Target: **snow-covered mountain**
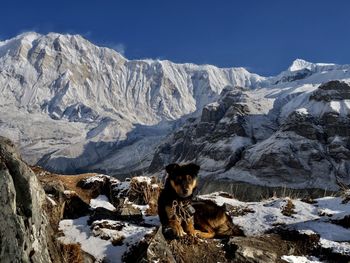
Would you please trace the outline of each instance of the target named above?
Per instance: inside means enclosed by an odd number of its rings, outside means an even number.
[[[17,142],[26,161],[32,164],[37,163],[52,171],[71,173],[82,171],[101,171],[114,175],[127,175],[131,172],[147,169],[151,173],[159,171],[166,162],[196,160],[213,176],[252,183],[281,185],[287,183],[294,187],[321,187],[326,180],[335,188],[335,171],[346,179],[350,172],[347,154],[350,145],[347,132],[350,103],[349,97],[350,65],[313,63],[298,59],[286,70],[276,76],[266,77],[251,73],[243,68],[219,68],[209,65],[180,64],[157,60],[129,60],[112,49],[96,46],[78,35],[72,35],[26,33],[0,43],[0,134]],[[338,160],[329,155],[329,148],[338,153]],[[287,181],[300,170],[303,176]],[[307,152],[303,151],[306,141],[308,146]],[[322,157],[318,158],[314,151],[318,151]],[[328,82],[332,80],[341,80],[344,82]],[[305,162],[311,156],[316,158]]]
[[[249,194],[262,195],[266,194],[267,188],[277,192],[286,188],[305,189],[311,193],[316,189],[337,190],[339,182],[350,184],[350,65],[343,65],[312,63],[297,59],[288,69],[277,76],[268,78],[268,87],[251,89],[228,86],[223,89],[218,100],[206,105],[198,117],[189,119],[184,125],[171,134],[159,145],[149,168],[150,173],[159,172],[166,163],[194,161],[200,164],[204,170],[202,174],[204,181],[203,192],[210,192],[219,189],[230,192],[238,191],[240,196],[249,189]],[[252,190],[251,185],[260,185]],[[239,186],[233,184],[231,182],[239,182]]]
[[[205,186],[203,191],[208,192],[219,189],[231,192],[236,191],[230,182],[241,182],[240,193],[253,185],[260,185],[260,190],[256,189],[250,195],[263,195],[267,188],[275,187],[277,192],[284,188],[305,189],[313,193],[313,189],[325,189],[333,191],[338,190],[338,183],[350,184],[350,82],[346,81],[333,80],[320,84],[302,84],[290,83],[290,87],[272,87],[255,90],[226,87],[217,101],[209,104],[203,108],[201,116],[189,119],[185,124],[165,139],[157,148],[156,153],[149,168],[150,174],[160,170],[168,163],[193,161],[201,165],[204,170],[202,174],[209,185]]]
[[[210,65],[176,64],[169,61],[149,60],[129,61],[114,50],[96,46],[78,35],[72,35],[26,33],[0,43],[0,133],[19,143],[25,159],[30,163],[38,162],[50,169],[65,172],[71,172],[91,166],[99,168],[99,162],[113,155],[117,156],[112,161],[114,169],[122,168],[125,163],[132,165],[135,161],[128,161],[119,154],[119,149],[123,147],[131,147],[128,152],[133,151],[138,153],[136,165],[142,160],[144,151],[148,151],[170,127],[169,123],[182,117],[194,113],[208,103],[214,101],[225,85],[237,85],[257,88],[264,85],[266,78],[250,73],[243,68],[233,68],[221,69]],[[147,150],[140,140],[146,136]]]

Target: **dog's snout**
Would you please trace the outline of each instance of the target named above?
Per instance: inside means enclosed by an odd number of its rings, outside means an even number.
[[[187,189],[185,189],[183,190],[184,194],[188,194],[189,192],[189,190]]]

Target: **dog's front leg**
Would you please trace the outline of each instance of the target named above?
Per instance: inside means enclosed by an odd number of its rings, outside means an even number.
[[[170,219],[169,221],[169,225],[173,231],[174,233],[177,237],[182,237],[186,235],[186,233],[183,229],[181,225],[181,221],[180,219],[175,217],[174,219]]]
[[[169,219],[169,226],[172,230],[175,236],[176,235],[178,237],[182,237],[186,235],[186,233],[183,229],[181,225],[181,221],[182,222],[180,218],[174,214],[172,207],[168,206],[170,207],[166,207],[166,212]]]
[[[192,216],[187,222],[185,225],[186,232],[192,236],[196,236],[196,231],[194,227],[194,221]]]

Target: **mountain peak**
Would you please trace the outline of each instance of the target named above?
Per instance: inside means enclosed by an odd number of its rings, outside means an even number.
[[[307,68],[307,69],[311,69],[310,68],[313,64],[313,63],[306,61],[302,59],[295,59],[292,64],[288,69],[288,71],[296,71]]]
[[[25,32],[21,34],[20,34],[15,37],[8,39],[6,39],[2,41],[0,41],[0,46],[2,46],[15,43],[24,41],[25,42],[32,42],[36,39],[41,36],[41,35],[35,32]]]

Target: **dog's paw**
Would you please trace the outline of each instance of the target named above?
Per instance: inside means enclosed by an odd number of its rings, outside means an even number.
[[[164,239],[172,240],[177,238],[177,237],[172,228],[168,227],[167,228],[163,228],[163,232],[162,230],[163,236],[166,238]]]
[[[179,237],[183,237],[187,235],[187,233],[181,228],[179,232],[177,233]]]
[[[195,230],[192,232],[192,236],[196,237],[200,237],[202,233],[200,230]]]
[[[167,239],[171,240],[181,238],[187,235],[182,228],[180,229],[173,229],[170,227],[165,227],[162,232],[164,237]]]

